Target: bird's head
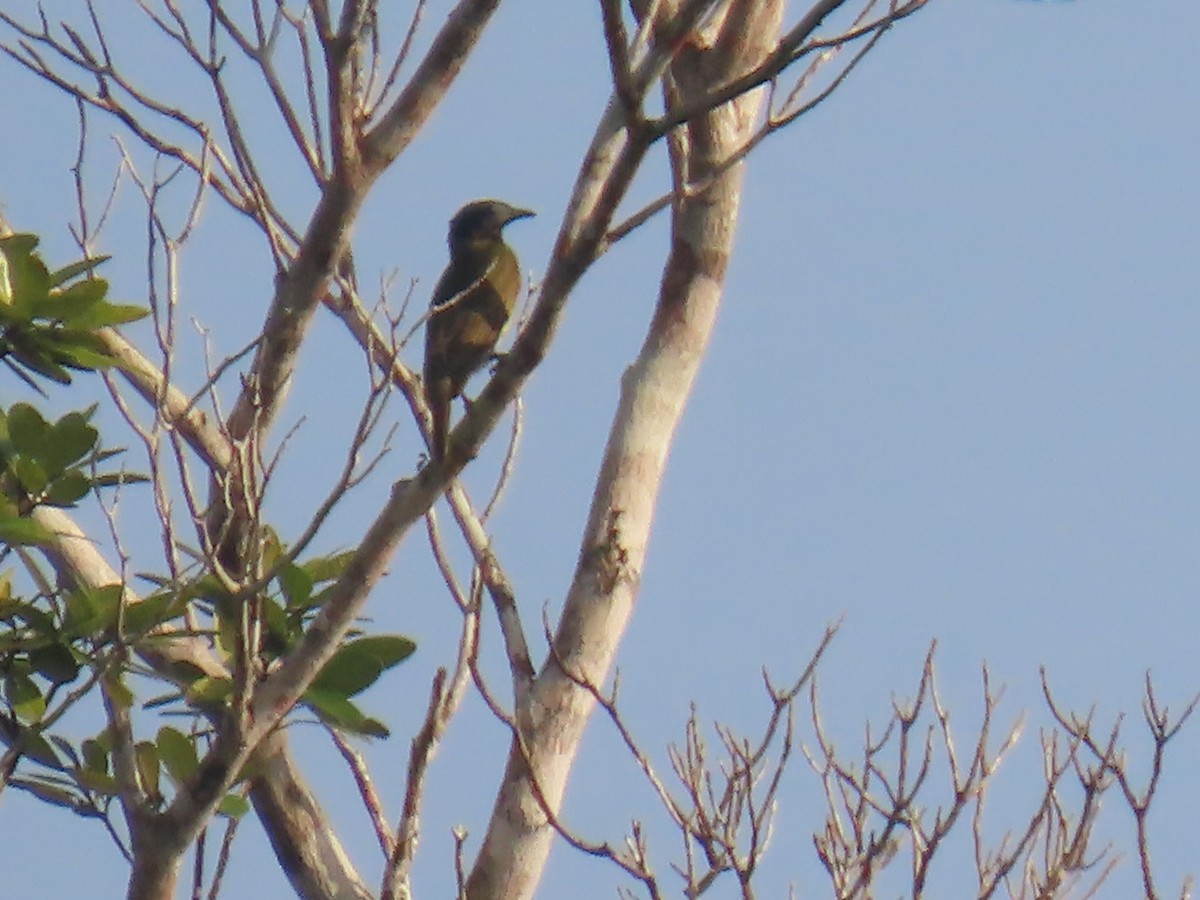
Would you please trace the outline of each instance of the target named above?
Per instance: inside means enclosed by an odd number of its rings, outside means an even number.
[[[499,200],[487,199],[470,203],[461,208],[451,220],[448,239],[451,249],[473,245],[484,245],[501,241],[502,227],[515,220],[536,215],[530,210],[516,207]]]

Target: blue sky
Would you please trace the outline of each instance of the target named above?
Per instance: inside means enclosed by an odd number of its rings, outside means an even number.
[[[820,680],[829,729],[847,749],[887,716],[891,695],[912,695],[927,645],[936,638],[944,698],[965,741],[979,714],[981,663],[1006,687],[1001,720],[1028,713],[1028,728],[989,808],[998,833],[1035,801],[1041,664],[1064,703],[1110,720],[1124,710],[1133,756],[1146,748],[1138,710],[1146,670],[1174,710],[1200,687],[1195,647],[1200,628],[1200,290],[1199,7],[1187,0],[1154,3],[937,0],[895,29],[833,98],[752,156],[736,252],[715,337],[672,453],[638,608],[619,657],[625,715],[661,767],[695,699],[702,717],[750,730],[766,715],[760,668],[784,680],[802,668],[827,622],[846,616]],[[429,128],[379,184],[358,225],[354,251],[363,283],[394,269],[420,306],[445,262],[444,222],[462,201],[493,194],[540,211],[508,233],[529,272],[542,271],[581,155],[608,92],[598,15],[593,5],[522,2],[507,3]],[[553,615],[567,585],[621,374],[645,334],[665,245],[665,221],[655,221],[602,258],[576,290],[555,345],[525,393],[524,445],[514,481],[494,524],[494,539],[533,635],[544,604]],[[433,670],[450,658],[455,621],[419,535],[411,536],[368,610],[379,628],[417,637],[419,654],[369,693],[366,704],[394,727],[395,737],[368,750],[385,797],[398,807],[408,743]],[[3,58],[0,116],[22,125],[4,145],[0,202],[14,227],[43,234],[51,259],[69,260],[74,108]],[[366,384],[351,343],[326,316],[306,350],[280,432],[301,420],[270,503],[276,521],[301,523],[340,466],[341,434]],[[118,895],[125,873],[100,828],[5,793],[0,861],[12,896]],[[481,836],[508,738],[473,699],[453,726],[432,774],[416,888],[423,896],[447,896],[453,824]],[[185,312],[210,327],[218,355],[236,348],[257,329],[272,285],[257,239],[210,200],[206,227],[184,261]],[[592,839],[619,841],[631,817],[646,819],[663,873],[678,849],[606,724],[592,723],[564,814]],[[1200,864],[1193,818],[1200,786],[1188,773],[1200,745],[1196,723],[1174,742],[1152,825],[1160,887],[1170,895]],[[809,836],[822,820],[810,773],[798,764],[789,783],[760,894],[828,894]],[[297,728],[297,745],[355,860],[375,879],[375,847],[346,777],[315,728]],[[418,446],[398,404],[399,439],[379,478],[352,496],[319,538],[322,550],[353,545],[391,479],[412,472]],[[118,296],[140,299],[144,247],[134,194],[126,187],[103,247]],[[287,894],[256,824],[248,822],[234,856],[227,897]],[[553,855],[541,896],[615,896],[614,872],[561,847]],[[301,218],[314,192],[267,127],[260,132],[280,194]],[[157,45],[134,39],[140,71],[186,100],[196,89]],[[963,843],[930,895],[961,896],[971,890],[969,846]],[[1102,820],[1101,835],[1129,848],[1134,826],[1113,797]],[[115,160],[108,121],[94,119],[96,185]],[[1100,896],[1133,897],[1139,877],[1128,857]],[[652,197],[666,184],[663,159],[651,159],[633,200]],[[486,452],[465,478],[482,495],[498,459]],[[153,568],[153,535],[139,526],[132,497],[126,523]],[[50,866],[64,839],[88,868]],[[182,371],[198,371],[195,338],[184,339]],[[503,669],[494,632],[484,653],[497,677]]]

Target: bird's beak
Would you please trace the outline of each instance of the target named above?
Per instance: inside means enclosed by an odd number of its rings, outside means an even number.
[[[506,205],[501,215],[502,223],[506,225],[511,222],[520,219],[532,217],[536,215],[534,211],[527,209],[510,206]]]

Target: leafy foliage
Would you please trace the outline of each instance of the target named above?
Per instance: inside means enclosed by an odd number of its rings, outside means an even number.
[[[163,628],[188,629],[199,619],[232,672],[239,646],[236,635],[249,608],[262,624],[261,666],[265,668],[297,643],[352,554],[338,553],[297,563],[269,528],[262,543],[262,567],[272,575],[249,596],[232,595],[221,580],[206,571],[184,581],[145,575],[156,589],[139,599],[117,584],[97,588],[81,585],[53,589],[51,577],[34,577],[42,589],[28,598],[13,592],[13,570],[0,571],[0,742],[7,784],[85,817],[105,818],[120,789],[113,766],[114,739],[109,727],[79,741],[54,731],[63,712],[102,684],[110,704],[130,708],[139,702],[133,690],[163,680],[135,663],[129,651],[149,648]],[[72,371],[93,371],[121,364],[107,349],[100,330],[146,316],[145,308],[107,302],[107,283],[92,273],[106,258],[83,260],[51,272],[37,253],[38,238],[17,233],[0,239],[0,362],[43,397],[39,379],[69,386]],[[72,508],[97,489],[149,480],[142,475],[99,468],[121,450],[103,449],[92,406],[51,421],[29,402],[0,408],[0,561],[20,547],[53,544],[55,536],[32,514],[39,506]],[[140,702],[141,709],[182,717],[191,724],[186,730],[163,724],[152,739],[137,740],[131,749],[138,792],[151,807],[161,808],[195,776],[211,734],[208,717],[235,694],[232,678],[181,670],[166,692]],[[389,730],[350,701],[416,650],[410,638],[386,636],[353,637],[330,661],[302,704],[332,727],[364,735],[386,736]],[[219,814],[238,818],[249,809],[245,797],[231,791],[220,803]]]
[[[40,391],[33,376],[40,376],[61,384],[71,384],[70,370],[93,371],[120,363],[106,348],[97,331],[102,328],[134,321],[147,315],[147,310],[139,306],[107,302],[108,282],[90,275],[107,257],[79,261],[51,272],[36,252],[38,237],[28,234],[16,234],[0,238],[0,359],[28,385]]]
[[[263,631],[262,652],[265,662],[281,656],[295,646],[352,557],[350,552],[333,553],[298,563],[292,560],[274,532],[268,529],[264,540],[263,565],[274,573],[264,591],[253,600]],[[383,723],[363,713],[351,698],[365,691],[385,672],[407,659],[416,650],[416,643],[404,635],[355,635],[334,654],[305,694],[301,702],[323,722],[342,731],[373,737],[386,737],[390,732]],[[232,664],[237,651],[239,626],[246,598],[230,595],[214,575],[205,575],[182,589],[182,595],[194,602],[194,608],[211,616],[213,631],[226,660]],[[158,699],[163,705],[180,699],[189,704],[223,703],[232,695],[233,683],[227,679],[202,676],[176,695]]]
[[[129,670],[119,647],[139,647],[164,625],[181,626],[186,607],[207,618],[232,670],[236,643],[232,636],[243,599],[230,596],[210,574],[178,586],[156,578],[160,588],[137,603],[125,602],[122,588],[115,584],[98,590],[81,588],[26,600],[12,595],[11,572],[0,573],[0,742],[36,768],[11,778],[9,783],[49,803],[67,808],[84,817],[105,817],[118,792],[112,764],[112,739],[108,729],[79,742],[48,730],[56,721],[58,692],[90,669],[93,675],[80,694],[102,678],[110,700],[131,707],[138,702],[123,673]],[[142,701],[141,708],[191,720],[189,730],[163,725],[152,740],[139,740],[133,748],[138,789],[152,806],[161,807],[194,776],[210,736],[206,716],[230,701],[235,692],[232,678],[181,672],[177,683],[165,693]],[[387,737],[387,725],[363,712],[353,700],[416,650],[415,642],[401,635],[355,636],[335,653],[302,700],[302,705],[331,727],[363,736]],[[273,639],[264,643],[282,655],[301,638],[314,612],[313,597],[342,573],[350,554],[333,554],[294,564],[278,547],[277,572],[257,602]],[[238,817],[249,809],[244,797],[233,791],[220,803],[220,815]]]
[[[52,538],[40,524],[27,517],[39,505],[70,508],[94,489],[146,481],[146,476],[122,471],[98,473],[97,465],[122,451],[100,449],[99,433],[90,423],[96,407],[68,413],[52,424],[30,404],[18,403],[5,410],[0,408],[0,541],[10,545],[42,544]]]
[[[72,382],[70,370],[93,371],[110,367],[119,362],[106,348],[100,332],[105,327],[134,321],[148,315],[145,307],[107,302],[108,283],[91,275],[108,257],[81,260],[51,272],[37,252],[38,237],[26,233],[0,237],[0,360],[27,385],[44,395],[38,378],[66,385]],[[0,411],[0,541],[11,546],[38,544],[51,539],[42,526],[27,516],[38,505],[72,507],[94,488],[143,480],[142,476],[122,472],[97,474],[95,465],[121,451],[100,449],[98,432],[90,423],[96,407],[69,413],[51,424],[32,405],[19,403]]]

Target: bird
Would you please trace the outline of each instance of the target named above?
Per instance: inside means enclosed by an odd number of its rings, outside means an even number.
[[[513,221],[534,216],[535,212],[490,198],[467,203],[450,220],[448,238],[450,261],[433,290],[427,322],[423,378],[424,393],[432,416],[432,458],[443,459],[446,453],[451,402],[463,392],[469,378],[489,360],[515,305],[521,282],[517,256],[503,240],[502,229]]]

